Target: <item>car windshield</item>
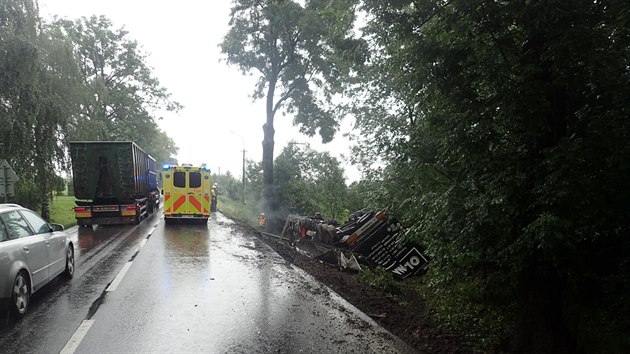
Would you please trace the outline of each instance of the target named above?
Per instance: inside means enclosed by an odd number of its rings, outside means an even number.
[[[50,227],[47,222],[42,219],[39,216],[32,212],[27,210],[24,210],[20,212],[31,226],[37,235],[38,234],[50,232]]]
[[[10,238],[20,238],[32,235],[33,233],[31,229],[19,212],[15,211],[12,211],[0,214],[0,217],[8,229],[10,234]]]

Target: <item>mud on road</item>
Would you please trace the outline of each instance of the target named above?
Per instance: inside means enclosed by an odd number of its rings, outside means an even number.
[[[298,252],[283,241],[265,237],[263,240],[286,260],[302,269],[326,285],[389,331],[403,340],[419,352],[436,353],[468,353],[472,352],[461,339],[438,328],[420,295],[411,289],[406,289],[406,285],[401,282],[402,292],[395,300],[384,291],[359,281],[357,274],[338,270],[336,266],[313,259]],[[245,234],[260,238],[259,232],[244,223],[235,220],[234,227],[239,229]]]

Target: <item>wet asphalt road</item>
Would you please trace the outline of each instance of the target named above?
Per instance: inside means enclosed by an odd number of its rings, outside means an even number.
[[[406,353],[412,350],[336,294],[296,267],[288,263],[264,243],[251,235],[243,235],[230,220],[217,212],[206,225],[165,225],[159,213],[137,226],[121,226],[90,229],[69,229],[75,243],[76,270],[74,279],[68,281],[58,278],[33,296],[29,313],[19,321],[4,313],[0,315],[0,351],[15,353],[57,353],[61,351],[81,353],[114,352],[295,353]]]

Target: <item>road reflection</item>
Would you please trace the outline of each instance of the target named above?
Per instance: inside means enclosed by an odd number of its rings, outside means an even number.
[[[211,280],[209,274],[209,251],[208,228],[207,224],[180,224],[178,225],[169,225],[164,228],[164,261],[162,267],[163,279],[161,289],[164,295],[171,295],[175,292],[183,291],[184,293],[190,288],[202,285],[202,288],[207,288]],[[187,300],[191,302],[192,298],[187,298],[187,295],[181,294]]]
[[[79,228],[77,234],[77,240],[78,250],[75,246],[75,254],[80,256],[110,241],[113,237],[117,236],[127,229],[128,229],[128,226],[111,225],[113,226],[99,226]]]
[[[190,225],[184,224],[182,225],[170,225],[164,229],[165,235],[166,256],[172,258],[185,258],[184,263],[193,261],[208,257],[208,229],[206,224],[200,225]]]

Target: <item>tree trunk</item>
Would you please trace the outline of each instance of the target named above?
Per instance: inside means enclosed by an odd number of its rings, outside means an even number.
[[[519,353],[566,353],[575,351],[575,342],[566,326],[563,296],[565,286],[562,278],[552,273],[550,267],[538,266],[538,261],[534,260],[529,268],[522,273],[519,284],[518,301],[519,308],[516,319],[516,333],[513,344],[513,351]]]
[[[51,169],[52,169],[48,152],[49,147],[47,143],[46,129],[40,124],[38,124],[35,131],[36,153],[35,159],[36,181],[38,182],[41,201],[41,217],[50,223],[50,209],[51,187]]]
[[[263,125],[264,137],[263,144],[263,174],[264,194],[263,192],[264,200],[264,209],[268,222],[270,220],[274,211],[273,205],[274,207],[275,194],[273,186],[273,166],[274,136],[275,131],[272,124],[267,123]]]
[[[274,214],[277,208],[276,204],[276,195],[274,187],[273,168],[274,138],[275,131],[274,128],[274,114],[273,105],[276,81],[274,78],[269,83],[266,106],[266,122],[263,126],[264,138],[262,145],[263,149],[263,157],[262,161],[263,167],[263,206],[266,218],[266,222],[265,226],[266,230],[272,229],[275,222]]]

